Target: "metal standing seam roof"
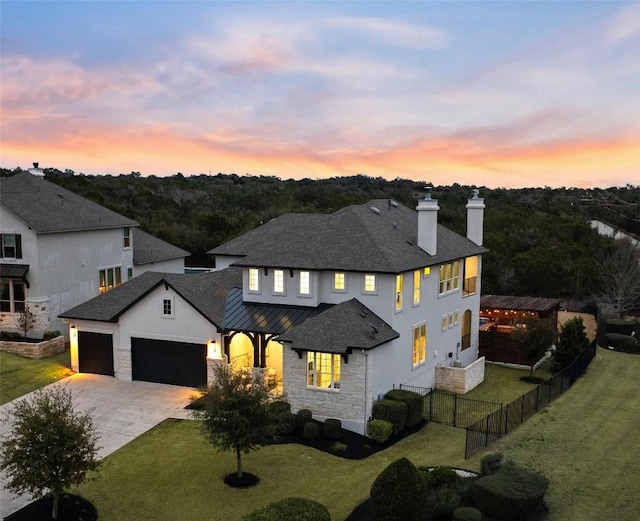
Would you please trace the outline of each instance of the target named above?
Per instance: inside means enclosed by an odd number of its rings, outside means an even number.
[[[480,308],[506,309],[513,310],[527,311],[546,312],[561,305],[563,299],[541,297],[519,296],[491,295],[483,295],[480,300]]]
[[[418,218],[417,212],[391,200],[375,200],[362,205],[349,206],[331,214],[285,214],[259,227],[208,252],[215,255],[243,256],[233,265],[318,270],[336,270],[387,273],[399,273],[483,253],[488,250],[438,224],[437,229],[437,254],[432,256],[417,246]]]
[[[334,305],[322,304],[317,307],[310,307],[242,302],[243,292],[239,287],[230,289],[227,296],[225,308],[224,330],[234,330],[258,333],[266,333],[279,335],[303,323],[308,319],[322,313]]]
[[[68,190],[62,187],[26,172],[21,172],[10,177],[0,178],[0,202],[26,223],[38,233],[49,233],[107,229],[138,226],[137,222],[121,215]]]

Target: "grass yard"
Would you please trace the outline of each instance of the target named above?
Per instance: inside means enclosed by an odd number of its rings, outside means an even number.
[[[497,364],[485,363],[485,381],[462,397],[467,398],[507,404],[534,388],[535,384],[525,382],[520,379],[522,377],[528,377],[530,373],[529,369],[516,369]],[[550,364],[547,362],[535,371],[533,376],[544,380],[549,379],[552,375],[550,369]]]
[[[599,348],[586,374],[581,377],[570,390],[537,415],[531,418],[507,437],[468,460],[469,466],[477,468],[482,455],[498,449],[508,457],[544,474],[552,481],[546,498],[550,509],[549,521],[613,520],[618,521],[637,521],[640,517],[640,480],[637,473],[640,468],[640,394],[638,386],[640,371],[640,356],[607,351]]]
[[[9,353],[0,350],[0,404],[6,403],[23,395],[74,374],[70,367],[70,354],[67,350],[63,353],[41,360],[33,360]]]

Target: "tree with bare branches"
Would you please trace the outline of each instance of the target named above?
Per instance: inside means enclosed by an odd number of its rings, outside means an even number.
[[[595,260],[599,276],[599,284],[596,297],[602,311],[606,315],[615,315],[620,319],[629,311],[640,306],[640,248],[628,239],[620,239],[615,241],[613,250],[599,255]]]

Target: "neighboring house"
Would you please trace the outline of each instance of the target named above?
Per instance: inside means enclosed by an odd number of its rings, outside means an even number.
[[[152,269],[183,272],[185,257],[188,253],[138,230],[138,223],[44,179],[41,170],[36,168],[28,172],[22,172],[0,180],[0,328],[4,331],[17,331],[17,318],[26,307],[35,315],[36,323],[29,335],[38,338],[47,330],[67,331],[65,325],[58,317],[61,312],[108,291],[140,273]]]
[[[478,360],[478,334],[482,256],[484,202],[476,192],[467,205],[467,237],[462,237],[437,223],[438,203],[428,195],[418,203],[417,212],[391,200],[375,200],[363,205],[350,206],[329,215],[285,214],[209,252],[215,256],[217,271],[196,275],[146,274],[61,315],[70,322],[73,367],[85,371],[94,364],[103,366],[99,371],[127,380],[136,379],[195,386],[205,384],[212,376],[212,365],[226,361],[264,372],[277,381],[295,410],[309,407],[317,418],[339,417],[346,428],[363,433],[375,399],[398,384],[427,388],[435,386],[443,368],[472,375],[465,390],[483,381],[484,360]]]
[[[635,235],[619,228],[614,225],[598,220],[589,220],[588,222],[591,228],[596,230],[599,235],[610,237],[614,239],[628,239],[636,246],[640,245],[640,239]]]

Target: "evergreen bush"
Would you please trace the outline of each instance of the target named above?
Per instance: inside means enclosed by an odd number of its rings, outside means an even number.
[[[337,419],[330,418],[325,420],[324,425],[323,434],[325,438],[333,440],[340,440],[342,433],[341,420]]]
[[[637,340],[637,339],[631,336],[617,333],[606,333],[603,338],[603,344],[606,346],[610,346],[616,349],[626,349],[624,350],[640,349],[640,345]]]
[[[429,489],[438,488],[444,486],[449,486],[453,487],[461,478],[452,468],[444,466],[439,466],[430,470],[427,468],[421,468],[427,485]]]
[[[455,488],[447,485],[431,489],[426,493],[426,505],[425,510],[427,517],[430,521],[451,521],[453,513],[461,504],[461,500]]]
[[[285,499],[272,503],[249,514],[242,517],[240,521],[331,521],[330,514],[327,508],[318,502],[309,499],[301,498],[285,498]]]
[[[408,408],[407,403],[395,400],[383,399],[373,403],[372,414],[373,419],[385,420],[389,422],[393,425],[393,430],[394,434],[399,434],[404,429],[406,421]]]
[[[536,509],[541,505],[548,486],[548,481],[546,477],[519,466],[511,461],[506,461],[493,475],[483,476],[474,482],[471,489],[474,506],[484,515],[504,520],[524,519],[528,514]]]
[[[303,438],[308,440],[313,441],[317,440],[320,436],[320,426],[316,423],[310,421],[305,424],[303,428]]]
[[[388,465],[375,480],[370,490],[370,505],[376,521],[421,521],[425,504],[426,485],[422,475],[412,463],[405,458],[401,458]]]
[[[380,420],[372,419],[367,424],[367,436],[373,440],[381,444],[386,442],[389,438],[393,432],[393,425],[389,422],[385,420]]]
[[[423,416],[423,410],[424,398],[418,393],[406,390],[399,389],[395,389],[386,393],[384,397],[386,399],[394,400],[403,402],[407,404],[407,408],[406,427],[411,427],[419,424]]]
[[[296,414],[296,427],[301,430],[302,430],[307,423],[312,420],[312,412],[308,409],[299,409]]]
[[[487,476],[495,474],[502,464],[503,456],[500,452],[493,452],[485,455],[481,460],[481,476]]]
[[[482,516],[481,512],[476,509],[472,507],[459,507],[453,511],[452,521],[482,521]]]

